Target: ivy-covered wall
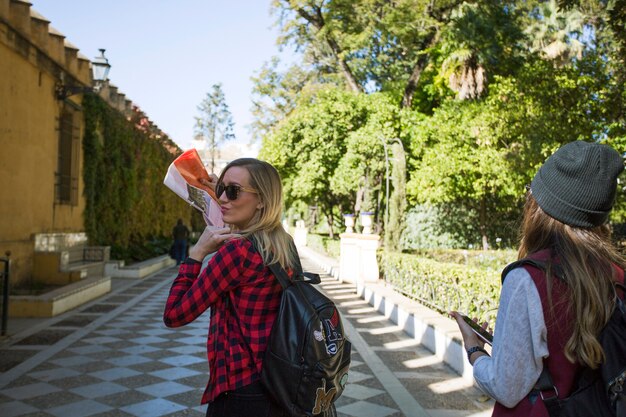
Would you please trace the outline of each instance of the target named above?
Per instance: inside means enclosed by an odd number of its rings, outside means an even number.
[[[145,259],[166,252],[171,237],[171,231],[178,218],[182,218],[187,226],[191,224],[191,208],[163,184],[163,179],[170,164],[181,152],[180,148],[152,124],[139,112],[129,119],[95,95],[85,95],[82,103],[85,122],[85,130],[83,142],[84,160],[84,174],[86,204],[84,224],[91,244],[111,246],[113,258],[132,261]]]

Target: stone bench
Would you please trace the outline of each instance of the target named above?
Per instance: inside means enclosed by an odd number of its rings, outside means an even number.
[[[110,259],[110,248],[106,246],[88,246],[86,233],[46,233],[36,235],[33,265],[33,277],[34,281],[46,284],[62,285],[82,280],[88,277],[101,277],[105,275],[105,263]]]
[[[33,275],[33,279],[38,282],[49,284],[56,284],[61,285],[78,281],[90,277],[105,276],[105,263],[109,260],[110,254],[110,248],[103,246],[85,246],[79,245],[75,247],[46,252],[38,251],[34,252]]]
[[[52,317],[72,309],[107,293],[111,291],[111,277],[89,277],[77,282],[72,283],[42,294],[36,295],[11,296],[8,304],[10,317]]]
[[[124,261],[116,260],[106,262],[105,267],[105,275],[115,278],[141,279],[149,275],[162,269],[168,268],[175,265],[176,261],[167,255],[163,255],[158,257],[153,258],[126,266]]]

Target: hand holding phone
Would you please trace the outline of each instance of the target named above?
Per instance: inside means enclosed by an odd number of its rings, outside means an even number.
[[[487,344],[492,345],[493,341],[493,335],[483,328],[477,323],[464,314],[458,313],[461,317],[471,328],[478,337]]]

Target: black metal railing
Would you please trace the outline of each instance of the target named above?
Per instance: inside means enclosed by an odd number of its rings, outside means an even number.
[[[6,250],[5,255],[7,256],[0,258],[0,262],[4,263],[3,272],[0,272],[2,275],[2,313],[0,335],[5,336],[7,332],[8,316],[9,290],[10,264],[10,258],[11,252]]]

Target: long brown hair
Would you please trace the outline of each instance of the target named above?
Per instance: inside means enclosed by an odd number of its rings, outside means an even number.
[[[230,162],[222,171],[218,181],[222,182],[225,172],[232,167],[243,167],[248,171],[250,178],[250,186],[256,190],[263,205],[247,227],[243,230],[238,230],[244,237],[256,240],[258,249],[266,265],[277,262],[285,269],[295,269],[300,262],[292,249],[293,239],[284,229],[281,222],[283,206],[282,185],[280,177],[276,169],[270,164],[264,161],[253,158],[240,158]]]
[[[553,259],[558,258],[564,279],[567,283],[571,309],[574,318],[573,333],[565,347],[565,354],[570,361],[580,363],[595,369],[604,359],[604,353],[597,339],[598,332],[608,321],[613,310],[615,292],[613,283],[616,278],[614,265],[624,268],[625,262],[612,243],[608,224],[588,229],[569,226],[549,216],[542,210],[529,191],[524,209],[524,215],[520,232],[520,246],[518,252],[519,260],[542,249],[550,249]],[[552,278],[550,262],[546,273],[548,285],[548,294],[550,299]]]

